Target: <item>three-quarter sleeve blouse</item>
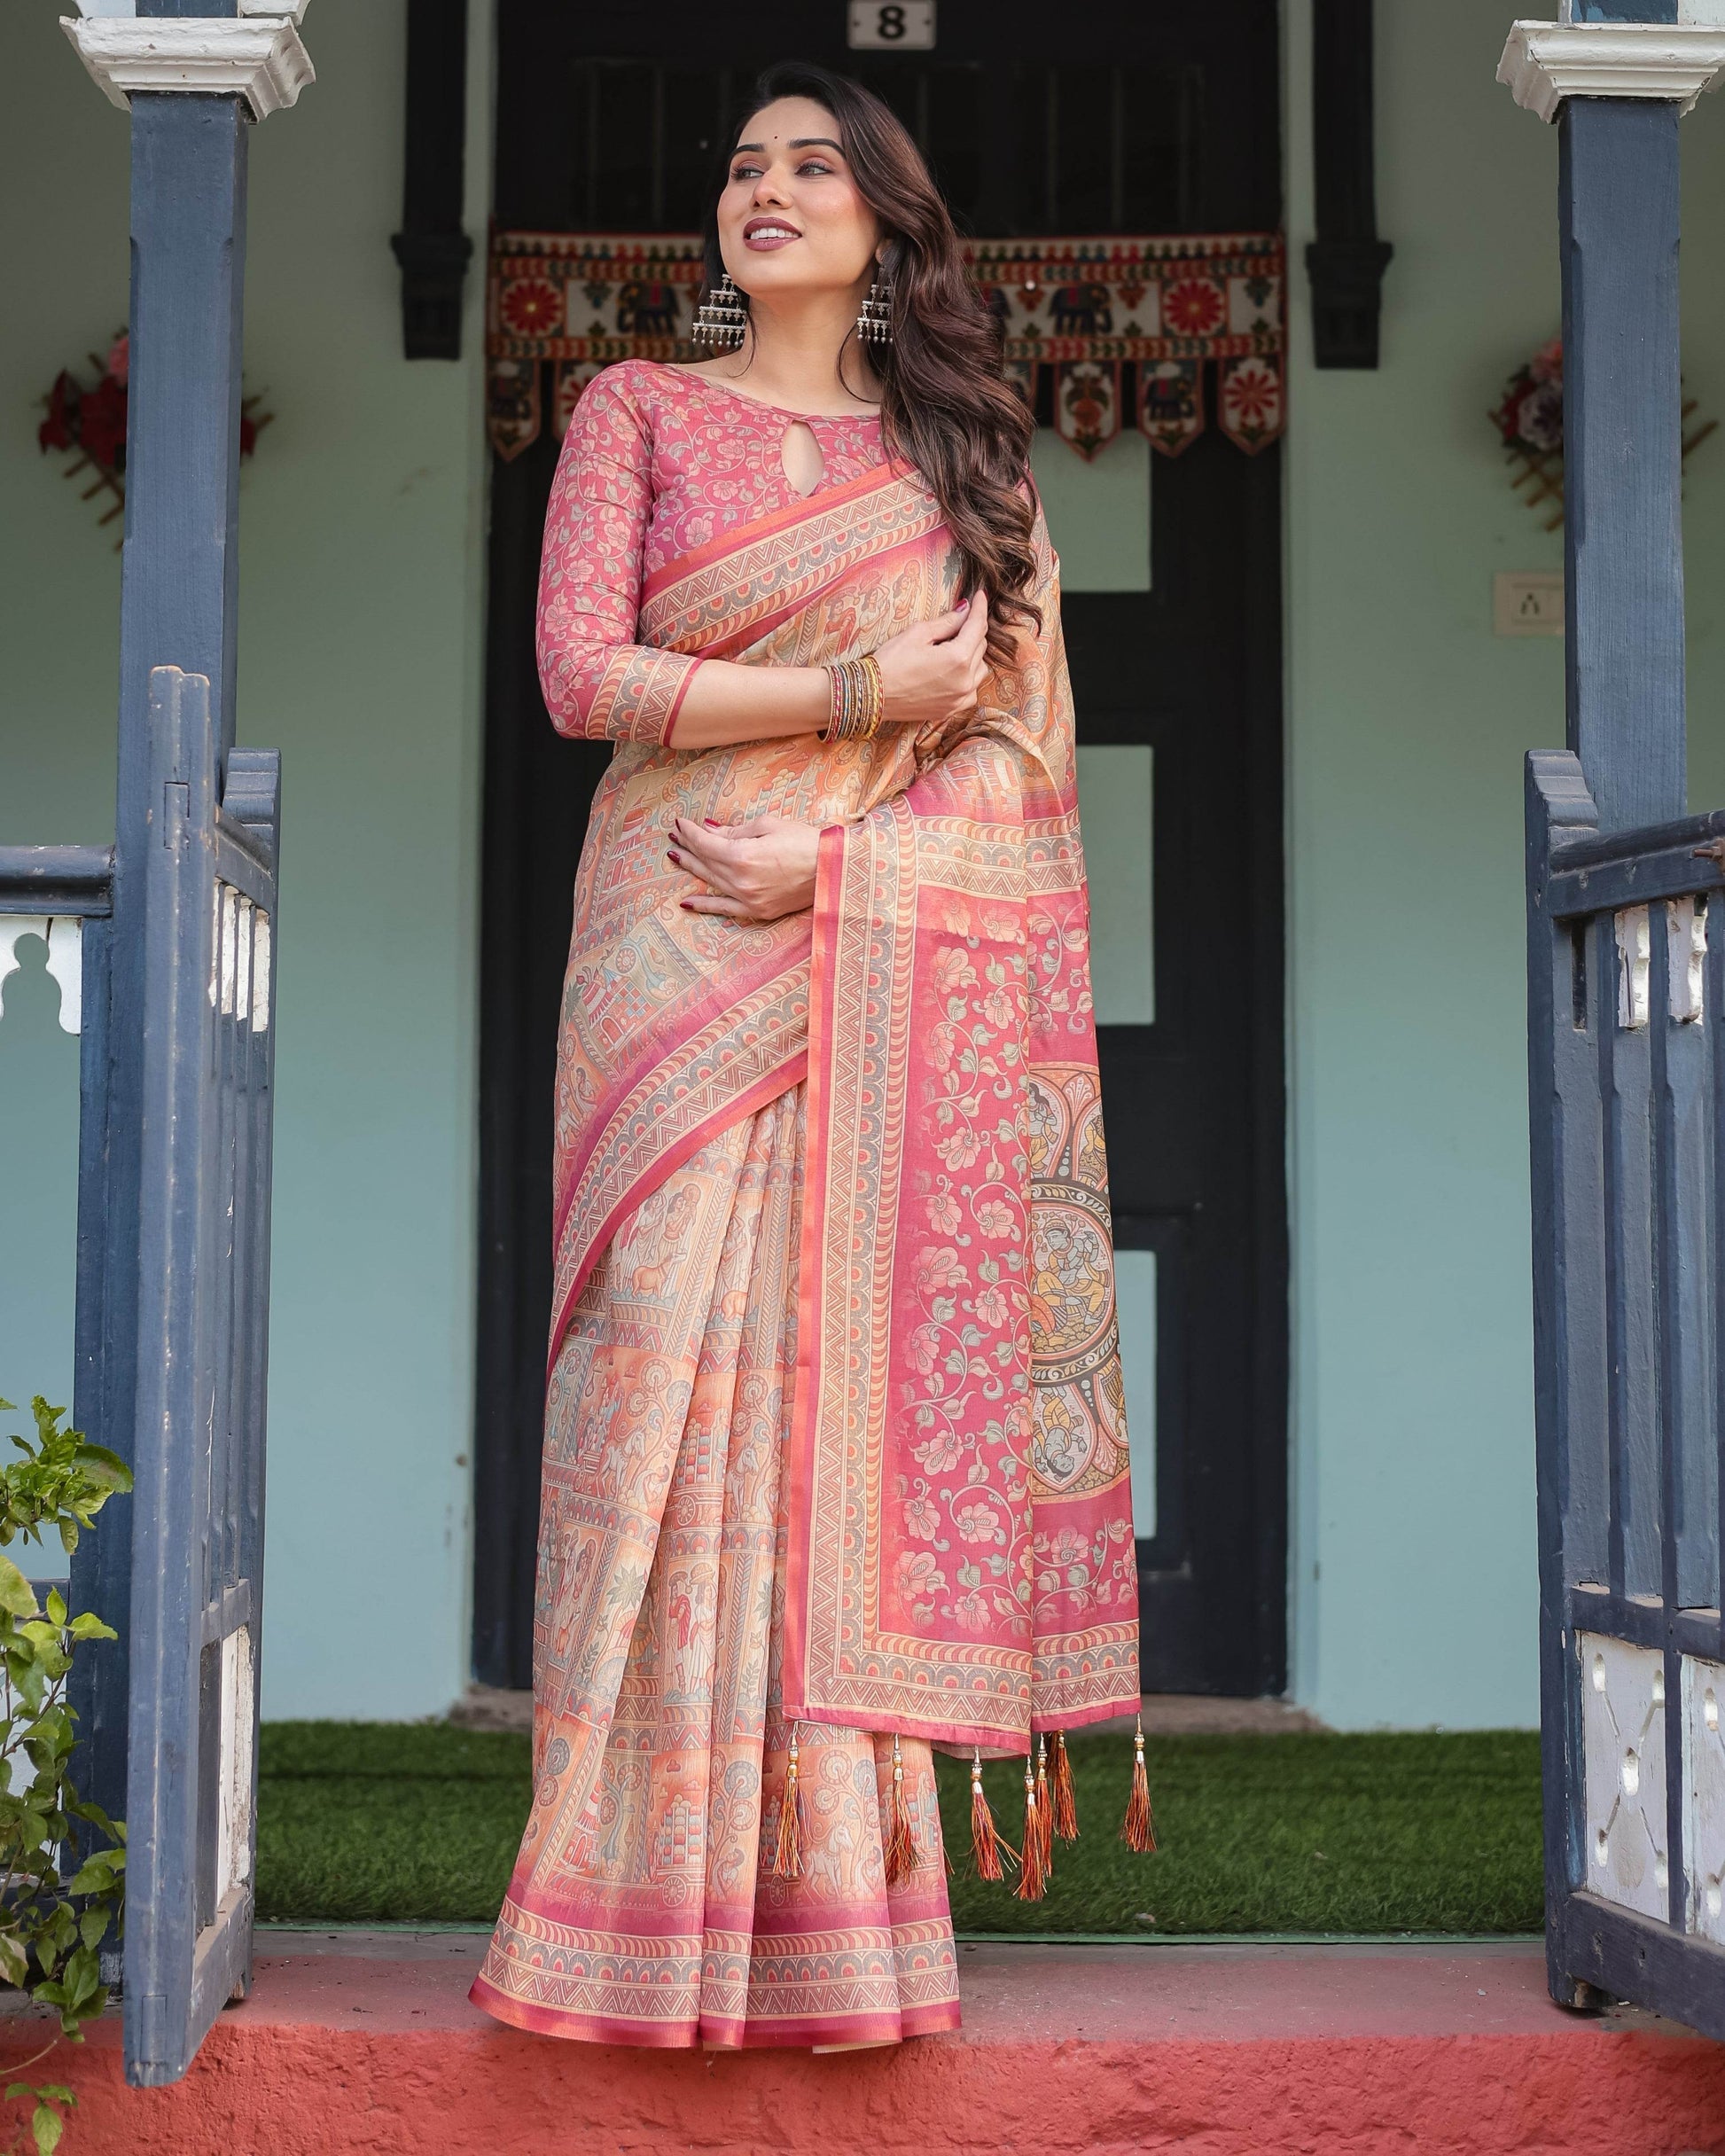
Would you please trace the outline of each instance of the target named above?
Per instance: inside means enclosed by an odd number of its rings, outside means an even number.
[[[650,423],[613,370],[590,385],[577,403],[565,439],[548,511],[538,600],[537,645],[542,691],[557,730],[574,737],[668,744],[677,710],[699,660],[635,642],[653,489]]]
[[[879,422],[874,414],[809,418],[764,403],[715,380],[653,362],[631,360],[606,369],[581,394],[567,429],[548,508],[538,603],[537,644],[542,689],[554,724],[567,736],[672,747],[675,717],[700,660],[637,641],[643,590],[652,578],[726,532],[799,499],[783,470],[782,446],[788,426],[807,426],[815,436],[823,459],[823,487],[839,483],[885,460]]]

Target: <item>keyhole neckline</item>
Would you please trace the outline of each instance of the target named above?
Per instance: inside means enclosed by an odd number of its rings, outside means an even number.
[[[779,443],[779,462],[781,473],[789,489],[800,499],[808,500],[821,489],[826,477],[826,460],[818,438],[807,420],[792,418],[785,426]],[[799,470],[813,472],[807,487],[800,482]]]
[[[881,415],[879,407],[869,407],[841,413],[827,413],[800,411],[751,395],[722,379],[695,372],[691,368],[672,362],[656,362],[663,370],[702,387],[714,388],[755,410],[788,422],[810,426],[878,426]]]

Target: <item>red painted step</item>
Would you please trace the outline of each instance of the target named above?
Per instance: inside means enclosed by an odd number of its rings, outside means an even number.
[[[675,2151],[738,2156],[761,2152],[1014,2152],[1188,2151],[1213,2156],[1725,2156],[1725,2050],[1646,2015],[1573,2018],[1548,2002],[1540,1955],[1530,1947],[964,1946],[963,2032],[880,2054],[645,2052],[558,2043],[498,2027],[464,1998],[480,1942],[473,1937],[392,1939],[384,1960],[375,1934],[316,1941],[324,1951],[284,1953],[272,1939],[250,2003],[222,2016],[188,2080],[174,2090],[132,2093],[122,2087],[113,2023],[36,2071],[72,2082],[83,2107],[66,2145],[82,2156],[609,2156]],[[0,2065],[20,2058],[36,2025],[12,2023],[0,2042]]]

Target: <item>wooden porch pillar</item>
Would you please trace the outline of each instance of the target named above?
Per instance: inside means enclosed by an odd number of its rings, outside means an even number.
[[[102,1192],[81,1203],[79,1305],[101,1313],[99,1334],[81,1338],[75,1412],[81,1426],[132,1460],[137,1395],[142,1053],[144,1030],[143,890],[152,816],[148,777],[152,760],[150,672],[168,664],[209,678],[222,765],[233,743],[241,337],[247,133],[253,121],[293,101],[313,73],[296,27],[307,0],[282,0],[265,16],[251,0],[137,0],[126,14],[91,12],[66,26],[87,68],[112,102],[131,113],[129,364],[107,1126],[99,1146]],[[77,1606],[97,1609],[121,1635],[74,1699],[86,1751],[80,1785],[113,1816],[125,1814],[131,1553],[128,1536],[113,1531],[85,1538],[73,1563]]]
[[[1604,831],[1638,827],[1682,815],[1686,804],[1678,250],[1678,123],[1725,59],[1725,38],[1718,30],[1678,24],[1679,0],[1572,0],[1560,24],[1517,23],[1498,71],[1518,101],[1560,128],[1559,207],[1564,335],[1567,746],[1579,757]]]

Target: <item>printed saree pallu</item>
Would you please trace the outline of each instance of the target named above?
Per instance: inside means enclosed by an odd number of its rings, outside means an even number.
[[[684,754],[663,744],[664,715],[633,740],[615,713],[664,702],[670,656],[811,665],[855,655],[952,604],[955,560],[937,505],[918,477],[886,461],[755,517],[643,579],[637,645],[607,661],[603,689],[619,750],[596,801],[578,884],[557,1082],[556,1283],[536,1608],[534,1810],[475,1999],[502,2019],[545,2032],[650,2044],[878,2043],[957,2024],[955,1965],[930,1746],[1024,1754],[1034,1738],[1136,1707],[1136,1570],[1066,675],[1055,562],[1038,518],[1040,637],[1022,636],[1019,668],[993,674],[975,718],[931,757],[890,723],[872,744],[775,742]],[[682,910],[687,880],[664,859],[673,815],[730,822],[772,811],[823,825],[814,913],[746,927]],[[918,1860],[900,1886],[886,1882],[882,1829],[896,1750]],[[791,1730],[800,1745],[800,1877],[773,1875]]]

